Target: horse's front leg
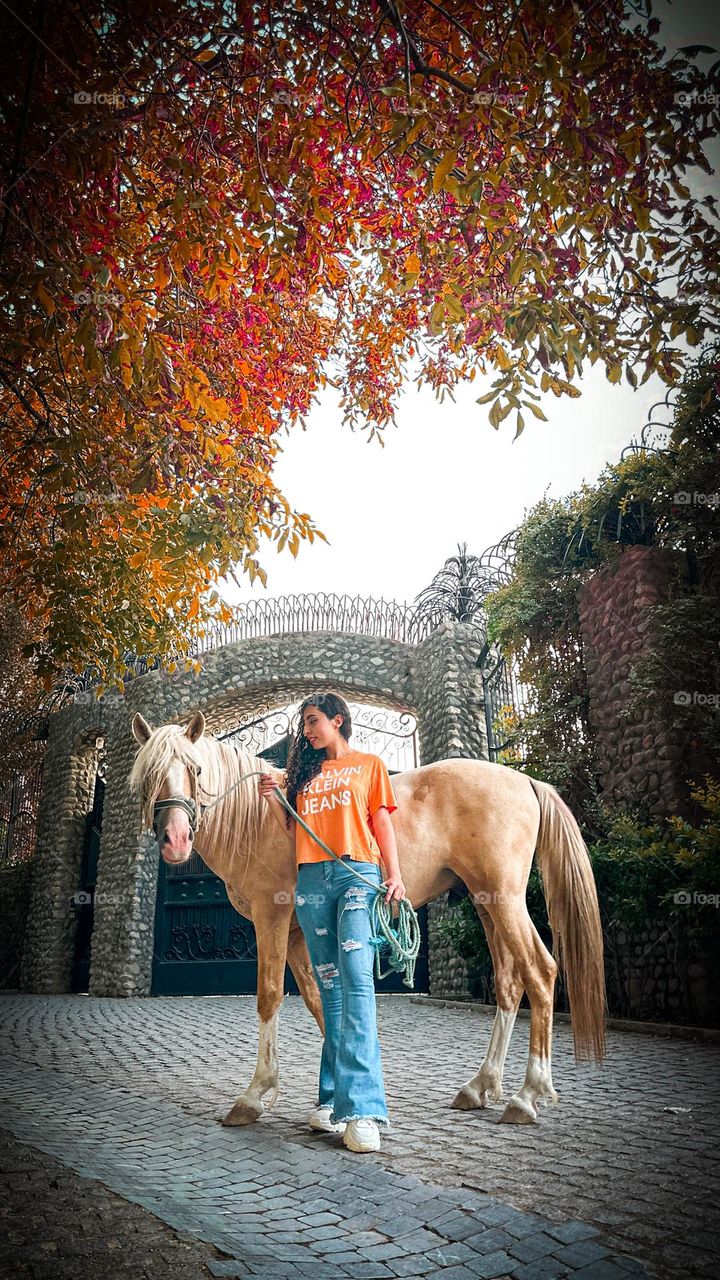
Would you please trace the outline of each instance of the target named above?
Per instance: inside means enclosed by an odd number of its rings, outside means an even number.
[[[223,1120],[224,1125],[245,1125],[255,1122],[267,1107],[273,1106],[278,1094],[278,1068],[277,1035],[280,1008],[284,993],[284,975],[288,944],[289,927],[294,907],[294,903],[279,903],[272,901],[252,904],[252,918],[255,926],[258,957],[257,1011],[259,1020],[258,1051],[255,1073],[247,1088],[234,1104]],[[263,1104],[263,1097],[269,1090],[273,1091],[267,1104]]]

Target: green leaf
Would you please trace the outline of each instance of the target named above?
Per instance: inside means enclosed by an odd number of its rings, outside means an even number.
[[[523,405],[531,410],[536,418],[547,423],[548,420],[542,409],[534,403],[524,399]]]

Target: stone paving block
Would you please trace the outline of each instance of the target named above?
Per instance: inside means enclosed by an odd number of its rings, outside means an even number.
[[[475,1277],[480,1277],[484,1280],[493,1280],[498,1277],[510,1275],[514,1275],[515,1270],[519,1265],[518,1260],[511,1257],[505,1251],[501,1250],[483,1256],[477,1255],[474,1260],[469,1260],[464,1264],[468,1271]]]
[[[447,1242],[444,1238],[430,1231],[421,1228],[407,1233],[400,1231],[395,1234],[395,1240],[411,1253],[418,1253],[423,1252],[427,1249]]]
[[[590,1239],[586,1239],[564,1246],[556,1251],[554,1256],[561,1262],[565,1263],[570,1267],[578,1270],[607,1256],[610,1252],[609,1248]]]
[[[435,1274],[437,1270],[437,1264],[426,1257],[418,1254],[414,1254],[387,1261],[387,1265],[395,1277],[416,1277],[431,1273]]]
[[[225,1260],[209,1261],[207,1265],[213,1276],[218,1277],[246,1277],[252,1274],[243,1263],[232,1259]]]
[[[406,1250],[397,1243],[388,1240],[387,1242],[360,1247],[358,1251],[362,1259],[368,1261],[386,1261],[392,1258],[406,1255]]]
[[[515,1239],[501,1227],[491,1227],[472,1236],[466,1237],[465,1242],[474,1252],[484,1255],[493,1253],[501,1249],[505,1250],[515,1243]]]
[[[576,1220],[571,1220],[563,1223],[551,1223],[545,1226],[544,1231],[562,1242],[567,1244],[597,1236],[600,1232],[590,1224]]]
[[[457,1264],[444,1269],[439,1273],[443,1278],[443,1280],[475,1280],[475,1273],[462,1264]]]
[[[386,1244],[388,1241],[388,1233],[381,1233],[375,1230],[367,1230],[363,1231],[354,1231],[347,1236],[350,1247],[361,1249],[367,1248],[376,1245]]]
[[[569,1269],[558,1262],[556,1258],[549,1256],[519,1266],[513,1273],[513,1280],[562,1280],[570,1274]]]
[[[516,1212],[513,1216],[507,1218],[503,1224],[505,1230],[518,1239],[537,1231],[545,1229],[548,1224],[545,1218],[537,1214]]]
[[[340,1214],[325,1212],[308,1215],[303,1215],[299,1220],[304,1224],[314,1227],[326,1226],[341,1221]]]
[[[349,1280],[392,1280],[393,1274],[385,1264],[376,1262],[364,1262],[360,1263],[348,1264],[343,1268],[344,1274],[351,1278]]]
[[[437,1230],[440,1234],[451,1240],[461,1240],[478,1233],[478,1223],[476,1219],[464,1213],[453,1213],[433,1221],[433,1229]]]
[[[542,1231],[515,1240],[508,1248],[508,1252],[523,1262],[529,1262],[558,1252],[558,1240]]]
[[[581,1277],[585,1280],[626,1280],[631,1273],[621,1266],[606,1259],[602,1259],[574,1272],[574,1277]]]
[[[474,1250],[468,1247],[467,1243],[459,1241],[452,1241],[447,1244],[427,1251],[425,1256],[441,1266],[449,1266],[464,1262],[477,1256]]]
[[[477,1211],[475,1215],[478,1221],[489,1226],[501,1225],[506,1222],[516,1217],[518,1212],[513,1206],[497,1201],[488,1199],[487,1204],[481,1206]]]

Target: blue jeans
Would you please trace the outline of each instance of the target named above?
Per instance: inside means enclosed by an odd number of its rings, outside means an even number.
[[[325,1033],[321,1058],[318,1106],[332,1106],[331,1123],[366,1117],[389,1127],[377,1026],[374,981],[374,947],[370,944],[371,930],[370,909],[374,895],[348,868],[353,867],[373,883],[382,884],[383,877],[379,865],[357,860],[333,860],[298,865],[295,901],[297,918],[305,938],[323,1006]]]

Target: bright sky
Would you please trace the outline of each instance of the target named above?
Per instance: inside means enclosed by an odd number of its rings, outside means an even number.
[[[667,387],[656,377],[634,392],[626,382],[613,387],[600,366],[586,367],[579,400],[544,395],[542,404],[548,423],[537,422],[527,410],[525,432],[514,442],[514,412],[494,431],[487,421],[488,406],[477,405],[474,400],[489,388],[495,374],[456,389],[456,401],[438,402],[431,388],[419,389],[411,382],[400,398],[396,427],[385,429],[385,449],[362,433],[343,428],[335,395],[330,389],[309,417],[307,432],[298,427],[283,437],[273,479],[294,510],[309,513],[330,542],[302,543],[296,559],[263,538],[258,557],[268,576],[267,588],[247,581],[242,592],[230,581],[223,593],[233,603],[255,597],[322,591],[411,601],[464,541],[477,556],[521,522],[524,512],[547,493],[559,497],[596,478],[606,463],[616,460],[622,447],[640,433],[653,403],[663,399]],[[683,0],[682,6],[657,3],[653,9],[664,24],[660,36],[669,50],[688,44],[720,45],[716,8],[705,0]],[[700,173],[690,183],[694,195],[718,194],[717,178]],[[711,163],[718,166],[718,147],[705,146]],[[698,65],[707,68],[716,58],[701,55]]]

